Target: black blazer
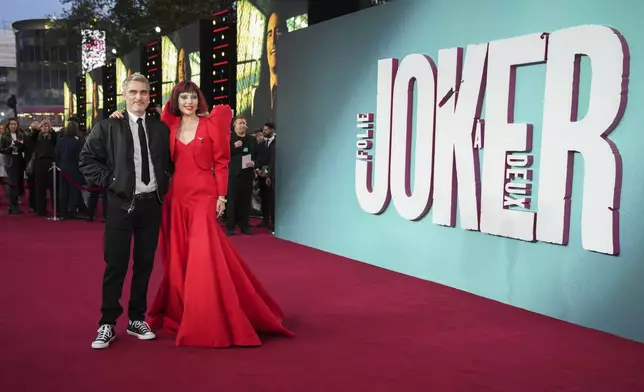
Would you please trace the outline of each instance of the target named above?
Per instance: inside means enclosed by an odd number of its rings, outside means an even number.
[[[25,150],[25,134],[21,131],[16,132],[16,143],[13,142],[13,139],[8,131],[5,133],[0,135],[0,154],[6,155],[5,166],[7,167],[11,167],[15,164],[20,165],[24,165],[24,161],[23,154]],[[18,154],[14,156],[14,152],[17,152]]]
[[[31,129],[30,133],[25,133],[25,151],[24,153],[25,159],[28,163],[34,156],[34,153],[36,145],[36,142],[38,138],[40,131],[39,129]]]
[[[134,161],[134,144],[128,116],[126,111],[123,119],[108,118],[101,121],[96,124],[87,138],[80,155],[79,169],[90,185],[103,187],[110,193],[122,198],[127,206],[134,198],[136,183]],[[154,172],[157,184],[157,195],[161,203],[168,189],[171,166],[169,148],[169,129],[163,122],[152,116],[146,116],[146,122],[147,134],[151,160],[154,166]]]
[[[276,145],[276,139],[274,139],[271,143],[269,147],[270,157],[270,161],[268,167],[268,174],[271,182],[271,186],[275,186],[275,167]]]
[[[230,143],[231,159],[229,165],[229,178],[232,179],[236,178],[239,173],[243,170],[248,170],[254,173],[254,169],[258,167],[257,144],[256,139],[252,136],[247,134],[243,137],[239,137],[234,131],[231,134]],[[247,154],[251,154],[251,159],[255,164],[255,168],[248,168],[242,167],[242,157]],[[238,141],[242,141],[242,146],[236,148],[234,144]]]

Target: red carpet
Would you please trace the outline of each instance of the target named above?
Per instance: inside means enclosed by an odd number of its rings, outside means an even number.
[[[627,392],[644,391],[644,345],[533,314],[432,283],[408,277],[276,239],[267,234],[233,237],[234,244],[286,312],[286,323],[297,334],[296,338],[266,338],[263,348],[211,350],[175,347],[172,337],[162,336],[158,341],[142,342],[123,334],[124,323],[119,324],[119,338],[108,350],[94,351],[90,349],[99,315],[99,297],[102,269],[102,224],[78,221],[50,222],[31,216],[8,217],[1,208],[0,223],[0,392],[154,391],[291,392],[497,391],[520,392],[576,391]],[[150,292],[156,290],[160,271],[157,267]]]

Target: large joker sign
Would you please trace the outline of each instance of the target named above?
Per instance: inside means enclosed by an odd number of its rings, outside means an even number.
[[[623,37],[615,29],[597,25],[586,25],[545,33],[537,33],[460,48],[443,49],[438,52],[438,67],[428,55],[410,54],[400,62],[396,59],[379,59],[376,116],[371,113],[359,114],[356,171],[356,195],[362,210],[372,214],[381,214],[392,200],[399,215],[408,220],[419,220],[432,208],[433,223],[455,227],[458,204],[461,228],[520,240],[567,244],[569,231],[574,152],[582,154],[584,167],[581,224],[582,245],[584,249],[612,255],[619,254],[619,200],[621,188],[621,160],[617,146],[608,137],[618,124],[626,107],[629,61],[628,47]],[[532,125],[513,122],[515,67],[546,62],[546,74],[538,178],[533,179]],[[587,113],[578,119],[579,76],[581,56],[587,56],[592,68]],[[536,209],[530,206],[532,194],[538,194]],[[415,137],[415,155],[411,154],[412,131]],[[412,115],[416,112],[416,127],[412,130]],[[412,158],[414,162],[413,179],[410,173]],[[482,165],[479,164],[479,148],[482,152]],[[415,103],[413,97],[414,86],[417,93]],[[485,97],[485,113],[481,112]]]

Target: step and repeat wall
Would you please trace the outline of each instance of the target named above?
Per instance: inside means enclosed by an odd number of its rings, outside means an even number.
[[[279,49],[278,142],[277,235],[282,238],[406,274],[437,282],[525,309],[644,342],[644,266],[643,221],[639,205],[644,189],[644,168],[638,160],[644,147],[644,110],[644,36],[640,32],[644,3],[635,0],[607,1],[538,1],[398,0],[281,36]]]

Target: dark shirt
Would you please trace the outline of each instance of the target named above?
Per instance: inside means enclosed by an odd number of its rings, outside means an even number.
[[[255,166],[258,167],[257,156],[257,146],[256,139],[252,136],[247,134],[242,137],[238,136],[234,131],[231,134],[230,142],[231,154],[231,160],[229,166],[229,177],[237,176],[243,170],[255,171],[253,167],[249,168],[242,167],[242,157],[249,154],[251,155],[251,160],[255,162]],[[236,148],[234,144],[238,141],[242,141],[242,146]]]
[[[39,160],[54,160],[56,155],[55,156],[56,135],[51,131],[51,135],[48,139],[41,134],[36,141],[34,151],[34,159]]]

